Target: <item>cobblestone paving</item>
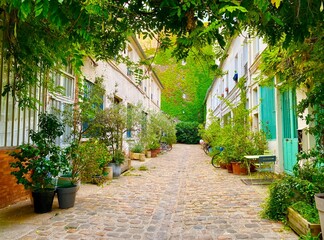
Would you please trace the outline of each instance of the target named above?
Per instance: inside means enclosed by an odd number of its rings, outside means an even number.
[[[242,183],[239,176],[229,174],[224,170],[212,168],[208,159],[198,145],[179,145],[174,146],[172,151],[144,163],[148,170],[144,171],[134,170],[102,187],[87,185],[82,186],[78,193],[75,207],[67,210],[58,210],[56,202],[51,213],[33,215],[31,206],[28,202],[21,206],[21,215],[10,217],[10,208],[0,211],[0,239],[20,239],[24,240],[47,239],[145,239],[162,240],[166,239],[175,240],[181,239],[186,240],[197,239],[201,240],[248,239],[299,239],[292,231],[286,229],[279,223],[263,220],[259,217],[260,205],[266,194],[266,186],[248,186]],[[11,210],[12,216],[16,214]]]

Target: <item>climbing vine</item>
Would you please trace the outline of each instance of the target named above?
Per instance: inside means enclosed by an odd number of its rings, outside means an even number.
[[[155,68],[164,87],[162,94],[162,110],[172,116],[177,118],[182,121],[194,121],[203,122],[205,113],[204,112],[204,99],[208,88],[213,80],[216,69],[213,58],[214,54],[211,46],[208,46],[203,49],[203,55],[196,49],[190,52],[186,61],[177,61],[176,58],[172,57],[172,49],[164,51],[160,51],[155,58]]]

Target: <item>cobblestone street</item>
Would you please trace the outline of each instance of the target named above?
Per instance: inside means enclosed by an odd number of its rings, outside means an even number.
[[[102,187],[98,187],[94,185],[82,185],[78,193],[75,207],[67,210],[59,210],[56,198],[52,212],[44,214],[34,214],[29,200],[4,209],[0,210],[0,239],[101,239],[153,239],[159,240],[170,239],[174,240],[181,239],[185,240],[196,239],[298,239],[297,235],[279,223],[263,220],[259,217],[260,205],[266,196],[266,186],[247,186],[240,180],[241,176],[230,174],[225,170],[212,168],[208,158],[198,145],[184,145],[176,144],[172,151],[142,163],[134,162],[134,170],[128,172],[119,178]],[[137,170],[140,164],[147,167],[147,171]]]

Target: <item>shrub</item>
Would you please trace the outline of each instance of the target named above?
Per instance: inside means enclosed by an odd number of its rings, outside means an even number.
[[[273,183],[270,187],[270,194],[264,206],[263,215],[267,218],[275,220],[285,220],[287,213],[287,208],[294,203],[299,201],[303,201],[310,205],[314,205],[314,194],[320,191],[314,184],[306,180],[299,179],[299,178],[287,175],[281,179]]]
[[[199,123],[197,122],[179,122],[176,126],[176,132],[177,142],[182,143],[192,144],[196,144],[199,143],[200,138],[198,135],[198,127]]]
[[[131,149],[132,152],[135,153],[142,153],[144,150],[144,146],[142,144],[138,143],[136,143]]]
[[[94,139],[90,139],[90,140],[80,144],[77,150],[78,158],[74,160],[76,161],[80,168],[80,174],[82,182],[91,182],[93,177],[94,176],[102,174],[103,167],[107,165],[111,160],[111,155],[108,150],[105,144]]]

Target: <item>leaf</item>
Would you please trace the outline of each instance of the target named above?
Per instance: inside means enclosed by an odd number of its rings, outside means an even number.
[[[26,19],[31,12],[31,6],[30,2],[26,1],[24,1],[21,6],[20,8],[21,14],[22,19]]]
[[[283,21],[277,17],[273,15],[272,14],[272,19],[278,24],[282,26],[284,25]]]
[[[35,11],[35,17],[38,17],[43,11],[43,6],[40,4],[36,6]]]
[[[233,12],[237,10],[243,12],[248,12],[247,9],[241,6],[226,6],[224,7],[219,10],[219,14],[221,14],[227,12],[227,11],[232,13]]]
[[[271,2],[276,8],[280,8],[279,7],[281,3],[281,0],[271,0]]]

